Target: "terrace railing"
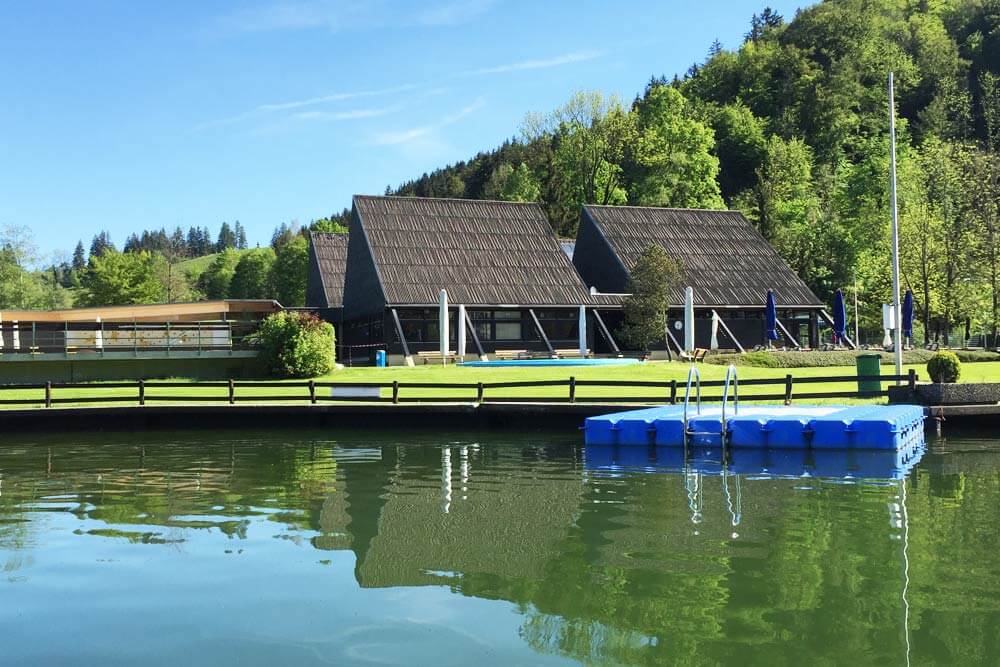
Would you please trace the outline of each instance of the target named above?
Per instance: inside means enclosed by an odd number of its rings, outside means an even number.
[[[183,353],[192,354],[254,350],[255,346],[250,335],[256,327],[255,323],[238,321],[166,322],[150,323],[92,322],[55,323],[16,322],[0,322],[0,361],[25,355],[102,356],[111,353],[138,355]]]
[[[564,380],[483,382],[405,382],[259,381],[132,381],[89,383],[67,383],[57,382],[0,385],[0,406],[45,406],[107,404],[112,403],[144,406],[150,403],[261,403],[276,402],[292,404],[353,403],[528,403],[541,404],[586,402],[595,403],[675,404],[683,400],[683,385],[677,381],[601,380],[582,380],[570,377]],[[906,382],[914,392],[919,377],[912,369],[907,375],[800,377],[745,379],[740,382],[742,402],[766,401],[792,404],[793,400],[835,399],[841,398],[868,399],[886,397],[888,390],[868,391],[821,388],[824,384],[876,382],[885,383]],[[510,395],[510,389],[563,388],[551,395]],[[620,389],[621,393],[611,396],[580,396],[580,388]],[[703,389],[724,388],[726,380],[710,380],[699,383]],[[703,402],[722,402],[724,395],[702,395]],[[745,392],[748,387],[764,388],[763,393]],[[627,396],[637,389],[647,393]]]

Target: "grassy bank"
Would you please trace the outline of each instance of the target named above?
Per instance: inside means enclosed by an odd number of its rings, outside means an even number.
[[[483,383],[549,380],[565,380],[571,376],[579,380],[631,380],[668,382],[674,379],[683,384],[687,377],[689,364],[676,362],[649,362],[642,365],[610,367],[551,367],[467,368],[452,366],[421,366],[414,368],[349,368],[315,379],[330,382]],[[741,367],[738,374],[741,380],[764,378],[784,379],[787,374],[795,379],[834,376],[854,376],[855,366],[786,369]],[[577,400],[612,398],[668,398],[668,389],[635,387],[582,387],[577,388]],[[226,398],[226,387],[201,387],[191,386],[148,388],[146,404],[156,404],[156,396],[191,397],[193,403],[202,398]],[[137,388],[105,388],[104,383],[95,383],[84,389],[54,389],[53,398],[67,399],[96,395],[119,398],[134,402],[137,396]],[[565,397],[568,393],[566,386],[501,388],[487,390],[486,397],[533,398]],[[1000,382],[1000,362],[963,363],[961,380],[967,382]],[[405,398],[426,397],[474,400],[475,389],[450,388],[442,390],[404,387],[400,395]],[[255,396],[287,396],[290,401],[307,398],[307,390],[300,387],[237,388],[237,398],[249,399]],[[792,393],[850,391],[856,390],[856,381],[800,385]],[[28,399],[42,403],[45,393],[39,389],[8,389],[0,391],[0,399]],[[720,365],[703,364],[698,367],[703,380],[722,380],[727,369]],[[784,389],[778,385],[743,387],[742,397],[779,393]],[[840,403],[871,402],[878,399],[821,399],[807,401],[811,403]],[[928,380],[926,366],[921,363],[904,366],[904,373],[913,368],[923,382]],[[719,395],[720,389],[705,389],[705,395]],[[883,374],[891,373],[891,367],[882,367]],[[383,390],[383,396],[389,395],[389,390]]]

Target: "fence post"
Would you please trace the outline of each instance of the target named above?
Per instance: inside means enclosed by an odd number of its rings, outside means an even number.
[[[575,403],[576,391],[576,380],[574,375],[569,378],[569,399],[570,403]]]
[[[909,393],[911,397],[915,396],[916,392],[916,385],[917,377],[915,369],[910,368],[908,372],[908,377]]]
[[[309,380],[308,386],[309,390],[310,404],[316,404],[317,400],[316,395],[316,386],[314,380]]]
[[[145,406],[145,383],[143,379],[138,379],[138,401],[140,406]]]
[[[677,392],[677,380],[671,380],[670,387],[670,404],[676,404]]]
[[[233,379],[229,379],[228,384],[228,396],[230,405],[235,403],[235,384]]]
[[[786,406],[791,404],[792,400],[793,382],[793,377],[791,374],[787,374],[785,380],[785,392],[784,403]]]
[[[392,386],[392,400],[393,404],[398,404],[399,400],[399,384],[397,380],[394,380]]]
[[[484,399],[484,384],[480,381],[477,385],[477,403],[482,403]]]
[[[46,381],[45,386],[45,407],[50,408],[52,404],[52,385],[51,381]]]

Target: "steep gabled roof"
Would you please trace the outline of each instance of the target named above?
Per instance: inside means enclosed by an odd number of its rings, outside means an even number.
[[[571,262],[561,248],[540,206],[536,204],[467,200],[356,196],[354,202],[355,212],[369,246],[379,279],[388,304],[436,304],[441,288],[447,289],[450,302],[472,305],[569,305],[590,304],[589,295]]]
[[[310,296],[309,305],[317,307],[338,308],[343,306],[343,294],[347,260],[348,238],[347,233],[329,233],[311,232],[312,248],[310,274],[310,283],[318,283],[309,285]]]
[[[644,248],[651,244],[659,244],[674,258],[684,264],[685,284],[694,287],[695,304],[709,306],[764,306],[768,288],[774,290],[780,307],[803,306],[822,306],[821,302],[750,223],[739,212],[706,210],[586,205],[581,228],[589,217],[626,270],[630,272]],[[683,303],[683,287],[679,287],[670,300],[677,305]]]

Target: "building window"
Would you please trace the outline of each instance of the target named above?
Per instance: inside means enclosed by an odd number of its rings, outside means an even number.
[[[495,340],[501,341],[522,340],[522,325],[520,321],[517,322],[495,322],[495,332],[496,330]]]

